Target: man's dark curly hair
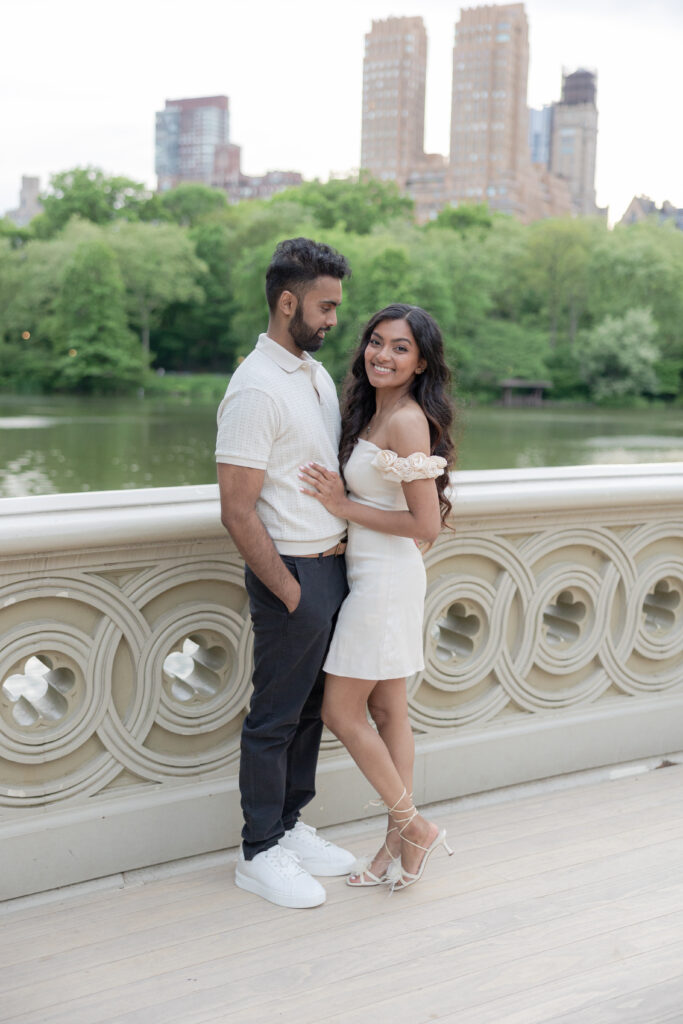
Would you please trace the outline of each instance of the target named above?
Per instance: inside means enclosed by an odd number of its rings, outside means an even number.
[[[283,291],[288,289],[301,298],[312,282],[320,276],[330,276],[340,280],[351,275],[351,270],[346,258],[330,246],[302,237],[280,241],[276,247],[266,274],[266,297],[270,311],[274,310]]]

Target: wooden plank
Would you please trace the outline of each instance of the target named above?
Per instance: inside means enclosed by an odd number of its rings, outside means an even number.
[[[415,1022],[422,1019],[413,989],[433,991],[435,1019],[456,1019],[462,991],[469,991],[469,1012],[500,1014],[484,1019],[502,1023],[501,1010],[524,1014],[531,990],[549,1006],[559,998],[563,975],[553,974],[561,962],[583,1001],[547,1011],[556,1015],[584,1007],[586,1015],[615,1001],[622,989],[603,990],[593,999],[591,955],[601,961],[600,978],[626,960],[643,967],[642,978],[628,976],[637,990],[660,984],[663,1001],[681,973],[657,978],[632,934],[635,929],[650,936],[648,951],[671,949],[683,933],[683,885],[670,884],[683,869],[681,768],[675,768],[493,807],[452,809],[442,818],[457,846],[456,858],[435,855],[421,884],[401,894],[349,889],[341,879],[324,880],[329,896],[326,906],[307,912],[284,911],[235,888],[229,863],[127,889],[97,893],[4,917],[1,932],[0,1018],[19,1024],[96,1024],[100,1022],[185,1024],[274,1019],[353,1021],[362,1012]],[[364,830],[344,845],[371,850],[379,843],[380,832]],[[482,983],[488,973],[509,979],[503,998]],[[532,1024],[532,1018],[520,1016],[518,1024]]]
[[[487,965],[499,971],[510,955],[517,961],[520,950],[540,956],[549,956],[549,950],[573,937],[572,957],[586,956],[582,943],[590,936],[598,943],[606,929],[613,930],[614,908],[607,903],[589,915],[581,912],[495,935],[490,925],[487,933],[473,942],[466,922],[449,922],[446,906],[441,923],[434,925],[427,913],[420,923],[402,909],[391,909],[391,925],[387,921],[387,913],[378,913],[363,929],[363,943],[358,943],[359,928],[354,922],[344,928],[331,926],[323,949],[318,936],[302,935],[297,943],[272,942],[272,932],[265,936],[260,956],[235,954],[231,948],[216,956],[221,947],[213,937],[208,943],[187,943],[162,955],[128,958],[81,977],[80,991],[86,996],[71,1002],[76,977],[61,977],[48,992],[31,994],[26,988],[9,994],[12,1006],[43,1010],[43,1021],[52,1020],[47,1007],[55,998],[63,1013],[68,1008],[72,1022],[109,1020],[100,1013],[109,1000],[119,1015],[129,1009],[138,1012],[140,998],[151,1013],[161,990],[172,1005],[164,1006],[162,1019],[183,1021],[191,1007],[197,1008],[198,995],[204,988],[223,1005],[226,993],[230,992],[229,1004],[243,1014],[256,999],[258,1013],[263,1012],[263,963],[278,965],[268,977],[268,990],[284,1001],[303,975],[317,980],[316,990],[325,993],[342,979],[344,983],[362,981],[362,974],[370,964],[373,972],[398,978],[398,985],[411,985],[406,967],[417,957],[422,962],[439,962],[457,950],[457,977],[486,969]],[[641,943],[647,938],[649,948],[655,947],[661,927],[659,919],[654,925],[643,918],[658,911],[662,913],[676,904],[679,924],[683,913],[683,884],[675,890],[663,890],[656,904],[652,893],[640,893],[619,909],[631,942]],[[194,984],[189,998],[184,995],[187,985],[179,971],[191,973]],[[109,987],[116,977],[118,994]]]
[[[191,1024],[208,1024],[219,1020],[224,1024],[255,1024],[279,1012],[281,1020],[297,1020],[307,1024],[323,1021],[327,1024],[367,1024],[367,1020],[389,1020],[407,1024],[431,1020],[445,1021],[455,1024],[545,1024],[550,1020],[548,1000],[560,985],[565,989],[567,977],[571,978],[572,993],[580,984],[593,994],[599,985],[611,999],[637,974],[649,983],[680,976],[683,944],[664,941],[656,950],[629,957],[626,962],[620,957],[611,935],[599,942],[583,942],[575,950],[570,946],[532,955],[518,947],[516,958],[511,945],[509,960],[493,960],[479,970],[453,971],[455,957],[444,955],[426,962],[421,958],[399,965],[392,971],[373,972],[370,964],[366,975],[355,977],[353,986],[345,979],[308,992],[302,983],[298,994],[267,1001],[254,999],[250,1007],[233,1007],[226,990],[223,1010],[210,1017],[195,1018]],[[504,1011],[514,999],[523,1007],[515,1016]],[[494,1001],[496,1012],[483,1017],[477,1010]],[[161,1019],[152,1018],[149,1024],[161,1024]],[[653,1024],[647,1017],[639,1024]],[[681,932],[679,918],[676,927],[679,936]],[[124,1024],[124,1018],[116,1018],[118,1024]]]
[[[607,1002],[602,1001],[598,1004],[594,1002],[573,1010],[569,1016],[564,1014],[550,1018],[549,1024],[645,1024],[668,1024],[679,1024],[683,1017],[683,973],[667,981],[659,982],[648,987],[622,994]],[[644,980],[640,969],[634,973],[639,981]],[[629,963],[629,968],[636,966]]]
[[[135,901],[138,927],[146,927],[149,906],[156,905],[160,923],[166,919],[171,924],[176,918],[176,910],[183,917],[191,900],[211,903],[223,894],[227,886],[232,887],[232,863],[206,873],[208,877],[196,876],[184,880],[175,878],[157,883],[159,890],[155,901],[148,886],[144,886],[142,898]],[[54,940],[53,920],[63,921],[63,904],[44,908],[42,915],[32,914],[18,922],[8,921],[0,939],[0,955],[8,958],[7,963],[15,962],[22,945],[22,934],[29,938],[31,949],[41,949],[41,956],[49,953]],[[552,846],[557,846],[565,834],[575,848],[577,844],[587,851],[586,841],[603,835],[615,834],[625,837],[628,845],[638,846],[637,837],[633,836],[634,814],[626,814],[599,818],[599,832],[579,831],[573,822],[536,835],[533,849],[538,853]],[[462,837],[456,836],[460,872],[468,868],[468,855],[477,851],[476,862],[478,866],[508,865],[520,855],[527,856],[529,847],[522,837],[502,842],[490,842],[484,853],[478,844],[474,850],[463,849]],[[98,937],[104,938],[103,928],[115,935],[119,917],[126,918],[129,932],[136,927],[125,891],[125,899],[117,892],[99,896],[100,905]],[[91,899],[80,902],[81,913],[70,912],[68,916],[71,928],[65,933],[64,926],[60,927],[61,949],[71,942],[83,944],[87,941],[84,935],[92,921]],[[648,839],[655,826],[670,818],[682,820],[683,814],[677,815],[675,804],[669,807],[648,805],[635,816],[641,833]],[[254,904],[253,899],[237,891],[237,900],[245,905]],[[379,844],[379,835],[375,835],[367,848],[372,849]],[[457,829],[452,816],[447,823],[452,834]],[[679,798],[680,808],[683,812],[683,799]],[[614,828],[621,822],[622,828]],[[499,839],[497,828],[494,834]],[[45,939],[41,947],[41,936]]]
[[[220,934],[234,946],[238,938],[240,948],[247,935],[241,915],[234,912],[238,908],[252,908],[256,921],[250,912],[250,924],[258,926],[267,921],[272,913],[283,914],[279,910],[236,889],[230,880],[222,892],[197,902],[194,896],[181,904],[185,912],[178,920],[170,921],[163,912],[167,909],[163,904],[154,917],[154,927],[150,929],[148,900],[142,909],[131,910],[124,925],[127,953],[170,945],[181,938]],[[37,953],[49,957],[55,952],[55,934],[59,935],[59,955],[41,967],[44,977],[67,973],[71,962],[77,972],[97,958],[102,962],[109,962],[121,935],[121,926],[107,938],[102,935],[102,908],[92,915],[90,927],[80,931],[74,945],[70,945],[68,928],[61,927],[49,937],[49,946],[46,952],[31,937],[6,960],[15,964],[9,985],[18,988],[26,974],[31,975],[33,962]],[[450,861],[443,856],[439,862],[435,857],[420,887],[400,895],[401,901],[416,898],[421,905],[433,898],[440,902],[450,894],[462,892],[462,884],[451,887],[457,880]],[[344,914],[344,919],[354,921],[374,897],[385,897],[385,893],[352,891],[335,880],[327,883],[333,897],[345,903],[351,897],[365,901]],[[495,899],[496,904],[510,900],[517,892],[505,884],[500,886]],[[567,882],[551,870],[546,880],[548,892]],[[312,926],[324,936],[328,922],[320,915]],[[284,930],[287,936],[293,915],[285,913]],[[669,859],[664,870],[667,876],[672,866]],[[487,889],[491,889],[491,878],[486,878]],[[141,921],[147,926],[138,931]],[[105,914],[103,924],[110,924]],[[472,887],[471,875],[467,884]],[[528,897],[534,892],[527,889]],[[447,887],[443,889],[442,878]]]

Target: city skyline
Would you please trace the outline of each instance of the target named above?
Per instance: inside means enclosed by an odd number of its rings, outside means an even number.
[[[544,108],[552,113],[547,129],[555,142],[554,119],[562,136],[560,178],[551,170],[550,152],[532,167],[530,144],[530,113],[527,103],[529,51],[528,19],[522,2],[461,8],[456,26],[452,76],[450,149],[448,157],[424,151],[425,88],[427,64],[427,36],[422,17],[394,17],[374,21],[365,39],[361,167],[381,180],[393,181],[415,201],[415,218],[421,223],[434,218],[448,204],[488,202],[492,210],[513,214],[525,223],[548,217],[560,217],[572,212],[592,215],[602,213],[595,206],[594,179],[596,126],[595,75],[583,70],[563,78],[563,103]],[[568,120],[559,123],[565,100],[570,100]],[[590,95],[577,86],[586,80]]]
[[[163,7],[121,1],[120,17],[108,25],[105,40],[83,0],[65,0],[58,10],[45,0],[6,0],[0,18],[6,37],[28,45],[7,47],[0,73],[6,118],[0,174],[0,212],[16,206],[22,174],[39,175],[44,189],[51,173],[90,163],[111,174],[123,174],[154,187],[154,113],[168,96],[229,95],[232,134],[241,144],[245,170],[252,175],[276,168],[300,171],[308,178],[348,173],[360,164],[363,40],[374,18],[422,15],[428,35],[425,150],[448,155],[453,33],[461,5],[432,0],[420,3],[347,0],[342,18],[333,7],[304,0],[292,9],[271,3],[219,5],[208,0],[195,0],[190,23],[186,4],[170,0]],[[600,127],[596,181],[598,205],[610,205],[610,221],[618,220],[633,196],[641,193],[682,206],[683,141],[676,135],[677,97],[670,80],[683,36],[683,11],[670,0],[654,0],[645,16],[640,5],[629,0],[577,0],[570,6],[557,0],[529,0],[525,5],[530,27],[529,106],[540,107],[560,98],[563,68],[589,67],[598,70]]]

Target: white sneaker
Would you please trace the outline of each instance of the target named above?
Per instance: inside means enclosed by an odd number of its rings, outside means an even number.
[[[326,876],[344,875],[349,873],[357,859],[354,854],[319,837],[316,833],[316,829],[298,820],[294,827],[286,833],[279,841],[280,846],[297,854],[302,867],[313,875]]]
[[[277,905],[292,908],[310,908],[322,904],[326,898],[325,888],[299,865],[299,858],[288,850],[276,844],[247,861],[241,850],[236,868],[235,879],[237,886],[262,897]]]

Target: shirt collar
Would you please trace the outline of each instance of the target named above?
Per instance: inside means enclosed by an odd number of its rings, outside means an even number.
[[[319,363],[305,351],[302,358],[297,357],[263,332],[259,337],[255,348],[271,359],[286,372],[291,373],[302,368],[310,373],[314,380]]]

